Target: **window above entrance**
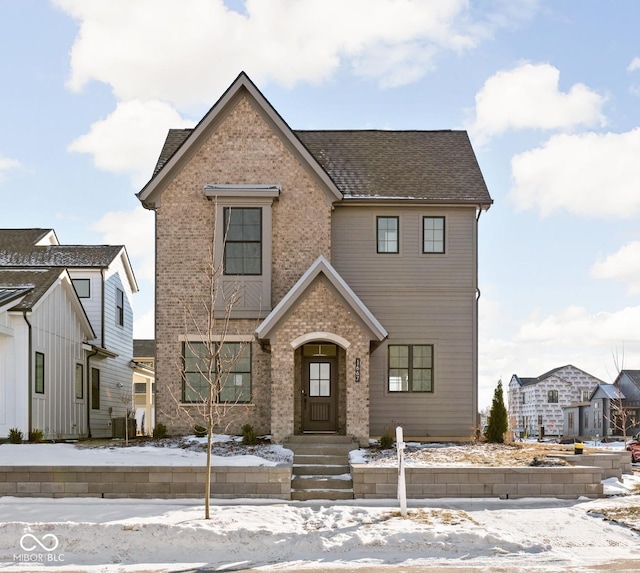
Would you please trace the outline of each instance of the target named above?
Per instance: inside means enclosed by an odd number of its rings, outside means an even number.
[[[317,344],[314,343],[310,344],[305,344],[303,347],[303,357],[335,357],[337,354],[337,348],[334,344],[322,343]]]

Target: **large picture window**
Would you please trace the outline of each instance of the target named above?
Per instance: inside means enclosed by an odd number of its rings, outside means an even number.
[[[399,217],[393,217],[379,216],[377,219],[377,253],[399,253]]]
[[[224,216],[225,241],[224,248],[224,275],[262,275],[262,208],[236,208],[224,207]]]
[[[423,253],[445,253],[445,217],[423,217]]]
[[[390,392],[433,392],[433,345],[388,345],[388,388]]]
[[[183,402],[188,403],[196,403],[208,400],[212,384],[216,401],[220,403],[248,403],[251,399],[251,347],[250,343],[231,342],[207,344],[203,342],[184,342],[183,347],[183,364],[184,368],[183,383]]]

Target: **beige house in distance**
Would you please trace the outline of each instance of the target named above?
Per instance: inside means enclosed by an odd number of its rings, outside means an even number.
[[[156,417],[173,433],[192,433],[193,421],[184,411],[195,413],[206,387],[201,375],[207,316],[202,303],[210,298],[202,272],[212,254],[215,268],[224,268],[217,284],[215,307],[220,328],[211,338],[233,358],[226,384],[217,398],[232,411],[228,431],[238,433],[245,422],[280,443],[292,435],[319,433],[351,436],[363,444],[399,423],[407,437],[467,439],[477,425],[477,341],[478,323],[477,244],[479,215],[492,203],[466,131],[293,131],[243,72],[194,128],[169,131],[153,177],[137,195],[144,206],[156,212]],[[225,332],[221,331],[226,313],[230,318]],[[223,307],[234,296],[230,314]]]

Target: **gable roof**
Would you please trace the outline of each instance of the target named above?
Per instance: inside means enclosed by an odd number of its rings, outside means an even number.
[[[640,370],[626,370],[626,369],[621,371],[621,374],[623,374],[627,376],[639,389],[640,387]]]
[[[14,229],[0,229],[0,250],[9,249],[11,250],[35,246],[40,243],[49,244],[57,244],[57,240],[55,233],[52,229],[33,228],[27,229]]]
[[[597,386],[591,394],[590,399],[591,400],[595,399],[599,395],[612,400],[619,399],[625,399],[625,397],[621,390],[613,384],[602,383]]]
[[[107,268],[117,257],[124,247],[120,246],[94,245],[57,245],[55,246],[36,246],[10,250],[0,247],[0,265],[6,267],[45,267],[88,268]]]
[[[420,200],[439,203],[470,204],[488,208],[492,202],[466,131],[458,130],[423,131],[357,130],[291,130],[280,116],[243,72],[194,129],[170,129],[160,154],[151,179],[138,195],[145,206],[151,206],[155,201],[154,197],[162,192],[163,178],[170,179],[172,172],[198,143],[208,127],[241,90],[245,89],[274,122],[284,136],[303,157],[330,187],[336,199],[355,200],[360,199],[373,200]]]
[[[198,150],[210,132],[242,96],[249,97],[263,116],[280,135],[293,151],[297,153],[323,183],[327,191],[336,199],[340,199],[341,195],[335,184],[296,136],[288,125],[248,77],[245,72],[241,72],[232,84],[192,130],[174,130],[170,131],[151,179],[137,195],[145,208],[153,208],[159,201],[161,194],[174,175],[190,157],[194,153]]]
[[[155,339],[133,339],[133,355],[134,359],[139,358],[155,358]]]
[[[326,277],[341,295],[352,310],[369,329],[374,337],[381,341],[389,335],[386,330],[330,264],[325,257],[319,256],[292,288],[281,300],[256,330],[256,336],[260,339],[267,339],[277,324],[301,297],[306,290],[320,274]]]
[[[515,373],[513,376],[518,382],[522,386],[528,386],[537,384],[547,379],[563,370],[568,368],[572,368],[581,372],[587,375],[596,380],[600,380],[588,373],[570,364],[559,367],[557,367],[537,377],[530,377],[524,378],[518,377]],[[599,382],[603,383],[602,381]]]
[[[61,275],[61,269],[45,268],[40,269],[0,269],[0,288],[6,292],[12,290],[23,293],[25,297],[10,309],[15,311],[30,310],[36,304]]]

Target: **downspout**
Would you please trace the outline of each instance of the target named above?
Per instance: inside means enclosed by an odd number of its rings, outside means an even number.
[[[86,360],[86,373],[87,371],[86,380],[86,400],[87,422],[87,437],[90,438],[92,437],[91,428],[91,410],[92,398],[91,394],[90,373],[91,372],[90,365],[90,359],[97,354],[98,354],[98,350],[94,350],[94,351],[88,354]]]
[[[101,344],[99,345],[103,348],[107,348],[105,346],[105,295],[105,270],[103,267],[101,270],[101,333]]]
[[[478,258],[479,254],[478,241],[478,225],[482,210],[482,206],[479,207],[476,219],[475,240],[475,284],[476,290],[474,336],[474,359],[475,395],[475,408],[476,410],[474,427],[478,425],[479,419],[478,405],[479,399],[479,352],[478,348],[479,338],[479,301],[481,296],[481,292],[479,288],[479,263]]]
[[[27,378],[28,382],[28,433],[27,438],[29,437],[32,431],[32,413],[33,407],[32,403],[33,395],[33,391],[32,387],[33,377],[32,369],[33,365],[32,350],[33,350],[32,337],[32,326],[27,317],[27,310],[23,310],[23,317],[28,327],[28,374]]]

